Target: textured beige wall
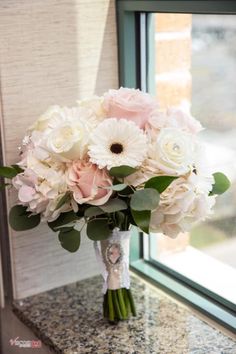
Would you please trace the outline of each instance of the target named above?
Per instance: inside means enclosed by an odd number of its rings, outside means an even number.
[[[0,75],[2,110],[2,123],[5,162],[9,164],[17,161],[17,147],[26,129],[49,105],[56,104],[72,106],[77,99],[94,94],[100,94],[109,88],[116,88],[118,84],[116,29],[114,0],[49,0],[45,1],[37,0],[1,0],[0,5]],[[90,276],[97,273],[98,271],[91,243],[84,238],[80,251],[75,254],[70,254],[61,249],[57,241],[57,236],[49,231],[46,226],[41,226],[29,232],[16,233],[10,230],[12,261],[12,269],[14,285],[14,297],[20,298]],[[9,207],[13,202],[14,195],[8,196]]]

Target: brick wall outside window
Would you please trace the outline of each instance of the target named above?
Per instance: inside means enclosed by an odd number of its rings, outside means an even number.
[[[163,14],[155,14],[155,39],[156,61],[156,66],[155,70],[156,74],[156,89],[161,107],[176,106],[190,101],[191,95],[191,76],[190,72],[191,60],[191,33],[192,15],[188,14]]]

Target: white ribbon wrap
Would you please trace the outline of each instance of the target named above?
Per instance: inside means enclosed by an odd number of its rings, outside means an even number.
[[[129,248],[131,232],[129,231],[121,231],[117,228],[115,228],[108,239],[99,242],[94,242],[94,246],[97,259],[98,263],[100,266],[103,278],[104,279],[103,290],[104,295],[107,291],[107,289],[116,290],[122,288],[130,289],[129,264]]]

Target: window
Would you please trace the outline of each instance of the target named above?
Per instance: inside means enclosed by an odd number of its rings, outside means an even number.
[[[232,330],[236,330],[236,264],[235,260],[236,246],[236,161],[236,112],[235,93],[236,52],[233,44],[236,38],[236,3],[229,1],[118,1],[120,77],[120,84],[129,87],[136,87],[149,92],[158,97],[161,107],[182,106],[198,118],[206,128],[199,136],[207,146],[209,166],[213,171],[221,170],[229,176],[233,182],[230,190],[218,200],[213,218],[193,228],[190,233],[186,233],[173,240],[159,234],[144,235],[140,238],[133,234],[131,262],[132,268],[158,283],[162,287],[180,297]]]

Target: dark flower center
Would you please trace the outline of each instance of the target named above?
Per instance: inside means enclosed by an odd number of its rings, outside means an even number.
[[[110,146],[110,150],[112,153],[119,154],[123,152],[123,148],[122,144],[118,143],[114,143]]]

